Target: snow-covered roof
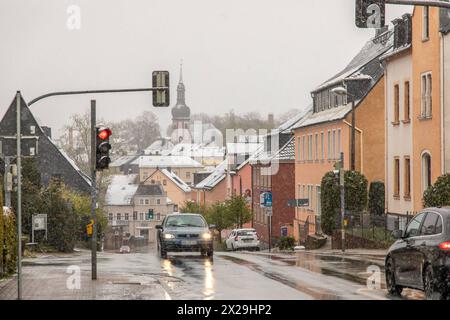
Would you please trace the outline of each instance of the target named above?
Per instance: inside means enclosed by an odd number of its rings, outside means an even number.
[[[277,128],[277,132],[282,133],[288,133],[292,130],[290,129],[295,126],[298,122],[304,118],[312,111],[313,107],[312,105],[311,105],[306,108],[297,114],[297,115],[283,123]]]
[[[224,157],[225,153],[225,148],[213,145],[214,146],[206,146],[202,144],[198,144],[180,143],[175,146],[170,152],[170,155],[177,156],[184,156],[196,158],[217,157]]]
[[[195,186],[195,188],[200,189],[211,189],[213,188],[226,177],[226,172],[228,164],[228,160],[224,160],[223,162],[219,164],[211,174]]]
[[[159,169],[159,171],[163,174],[170,180],[174,183],[175,183],[177,187],[178,187],[185,192],[191,192],[191,189],[188,184],[187,184],[173,172],[166,169]],[[158,171],[156,171],[146,180],[151,179],[151,177]]]
[[[165,168],[172,167],[170,168],[179,167],[177,168],[186,167],[191,167],[200,168],[204,167],[197,161],[189,157],[185,156],[154,156],[144,155],[146,156],[141,156],[135,160],[132,164],[138,164],[139,168]]]
[[[172,149],[174,146],[170,138],[160,138],[152,143],[151,145],[144,150],[144,154],[153,154],[158,153],[156,152],[162,153],[166,152]]]
[[[369,79],[370,74],[361,74],[354,76],[365,66],[372,61],[383,54],[393,46],[393,30],[388,30],[383,33],[369,40],[360,51],[343,70],[317,87],[312,91],[313,93],[335,85],[349,78],[352,80]],[[350,77],[355,76],[354,78]]]
[[[67,161],[74,169],[83,179],[90,187],[91,185],[91,180],[76,164],[73,159],[71,159],[65,151],[61,148],[57,146],[57,145],[50,137],[46,136],[45,136],[48,140],[55,148]]]
[[[134,183],[137,181],[138,175],[134,174],[130,175],[115,175],[111,177],[111,182],[108,187],[106,194],[105,200],[105,204],[111,206],[126,206],[132,204],[132,200],[139,186],[139,185]]]
[[[129,156],[122,156],[118,158],[109,164],[110,167],[119,167],[132,161],[138,157],[135,155],[131,155]]]
[[[292,129],[295,129],[305,127],[322,123],[332,121],[341,120],[350,112],[352,107],[350,102],[349,104],[331,108],[321,112],[315,113],[310,112],[307,116],[296,124]]]
[[[260,162],[268,164],[273,160],[295,160],[295,154],[294,137],[291,137],[287,143],[280,148],[274,152],[269,152],[262,150],[249,159],[250,164],[256,164]]]

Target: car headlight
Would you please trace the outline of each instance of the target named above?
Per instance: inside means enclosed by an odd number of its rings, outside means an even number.
[[[203,239],[206,240],[211,240],[212,237],[210,233],[204,233],[202,236]]]
[[[167,239],[173,239],[176,237],[172,234],[170,234],[166,233],[165,235],[164,233],[164,238]]]

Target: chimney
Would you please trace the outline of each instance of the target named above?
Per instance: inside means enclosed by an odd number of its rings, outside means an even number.
[[[42,129],[44,133],[47,137],[52,138],[51,128],[50,127],[42,126]]]

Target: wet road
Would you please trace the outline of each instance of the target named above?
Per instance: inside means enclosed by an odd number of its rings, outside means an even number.
[[[233,299],[306,300],[325,299],[380,300],[393,299],[385,290],[382,260],[375,258],[370,261],[362,261],[356,257],[341,257],[305,252],[289,255],[237,252],[216,252],[213,260],[194,254],[170,254],[168,258],[161,260],[153,248],[146,248],[140,252],[133,252],[129,254],[120,254],[113,252],[99,252],[98,268],[99,280],[93,283],[90,279],[90,255],[87,250],[74,255],[56,256],[48,255],[24,261],[24,285],[34,283],[26,292],[29,299],[40,298],[53,299],[183,299],[192,300],[215,299]],[[82,277],[80,290],[66,290],[67,268],[74,265],[80,267]],[[406,289],[402,299],[423,299],[423,293]],[[0,299],[9,298],[4,294],[8,290],[13,291],[14,282],[0,284]],[[381,271],[374,276],[376,289],[367,287],[367,278],[372,275],[371,270]]]

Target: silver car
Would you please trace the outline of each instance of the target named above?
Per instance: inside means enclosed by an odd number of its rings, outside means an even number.
[[[157,231],[157,247],[160,257],[166,259],[168,252],[199,252],[203,255],[210,257],[213,257],[213,237],[211,231],[215,226],[209,226],[203,216],[199,214],[187,213],[175,213],[166,216],[161,225],[156,226]]]

